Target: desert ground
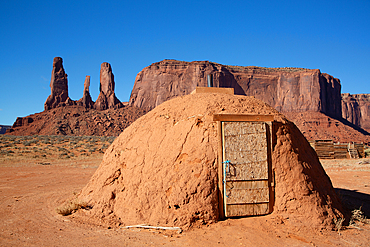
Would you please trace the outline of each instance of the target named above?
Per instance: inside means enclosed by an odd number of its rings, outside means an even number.
[[[78,213],[65,216],[59,214],[61,206],[67,202],[72,201],[75,196],[87,183],[101,162],[105,150],[115,138],[109,137],[33,136],[21,137],[0,135],[0,246],[370,246],[370,221],[364,218],[370,218],[370,158],[333,160],[320,160],[330,178],[345,207],[354,216],[351,221],[338,226],[331,231],[312,229],[303,226],[291,225],[284,219],[266,221],[271,215],[245,218],[229,219],[191,229],[187,231],[129,228],[122,226],[109,226],[102,224],[90,224],[88,219],[79,217]],[[266,222],[278,222],[273,225]]]

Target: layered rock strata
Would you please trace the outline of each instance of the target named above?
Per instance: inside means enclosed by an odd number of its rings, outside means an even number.
[[[340,96],[342,96],[342,117],[355,125],[360,127],[370,133],[370,94],[354,94],[352,95],[348,93],[344,93]]]
[[[230,87],[234,88],[235,94],[253,96],[265,102],[281,112],[293,112],[314,111],[321,112],[334,117],[341,117],[341,98],[340,94],[341,86],[339,80],[325,73],[321,73],[319,69],[282,68],[273,68],[229,66],[219,64],[207,61],[186,62],[174,60],[163,60],[163,61],[155,63],[145,68],[137,75],[131,95],[129,104],[149,111],[158,105],[172,98],[191,93],[198,86],[204,87],[207,86],[207,75],[211,74],[213,78],[213,87]]]

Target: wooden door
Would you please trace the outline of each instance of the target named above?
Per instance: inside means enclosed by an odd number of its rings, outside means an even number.
[[[226,217],[242,216],[261,215],[269,213],[269,197],[270,199],[269,186],[268,144],[267,131],[268,125],[264,122],[225,122],[222,122],[223,173],[223,182],[224,208]]]

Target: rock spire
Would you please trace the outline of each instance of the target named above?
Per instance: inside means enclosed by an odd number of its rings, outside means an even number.
[[[50,88],[51,86],[51,94],[47,99],[44,105],[44,109],[47,110],[58,107],[59,105],[64,103],[64,104],[68,105],[73,104],[72,100],[69,98],[68,93],[68,82],[67,75],[63,67],[63,59],[60,57],[55,57],[53,61],[53,67],[51,77]]]
[[[122,107],[122,103],[117,99],[114,92],[115,84],[114,77],[111,66],[109,63],[105,62],[101,64],[100,77],[100,93],[96,102],[95,103],[94,108],[98,110],[103,110],[113,108],[118,108]]]
[[[85,107],[86,108],[93,108],[94,104],[94,102],[92,100],[91,96],[89,92],[90,82],[90,76],[86,76],[84,84],[84,89],[83,96],[77,103],[77,104]]]

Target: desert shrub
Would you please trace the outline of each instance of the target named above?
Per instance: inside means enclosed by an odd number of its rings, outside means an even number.
[[[361,209],[363,207],[358,208],[360,209],[354,209],[352,212],[352,214],[350,220],[349,225],[356,225],[356,222],[366,223],[370,223],[368,222],[368,218],[367,220],[366,217]]]
[[[43,139],[42,144],[51,144],[50,140],[48,139],[44,140]]]
[[[27,139],[21,143],[25,146],[29,146],[33,144],[37,144],[38,140],[36,139]]]
[[[29,141],[24,141],[22,144],[25,146],[30,146],[32,143]]]
[[[2,147],[4,148],[9,147],[12,145],[8,142],[5,142]]]
[[[117,137],[108,137],[107,140],[111,145],[113,142],[116,138]]]
[[[57,208],[56,207],[56,212],[61,215],[66,216],[71,214],[80,209],[84,209],[89,208],[88,204],[85,202],[80,201],[76,199],[75,199],[68,202]]]
[[[58,151],[61,152],[69,153],[68,152],[70,151],[62,147],[58,147]]]
[[[0,150],[0,155],[2,155],[13,156],[11,155],[15,152],[14,151],[10,150]]]
[[[339,234],[340,234],[340,231],[343,227],[343,222],[346,220],[343,218],[334,218],[333,222],[334,220],[335,227]]]
[[[88,149],[92,148],[93,146],[90,144],[85,144],[85,148]]]

